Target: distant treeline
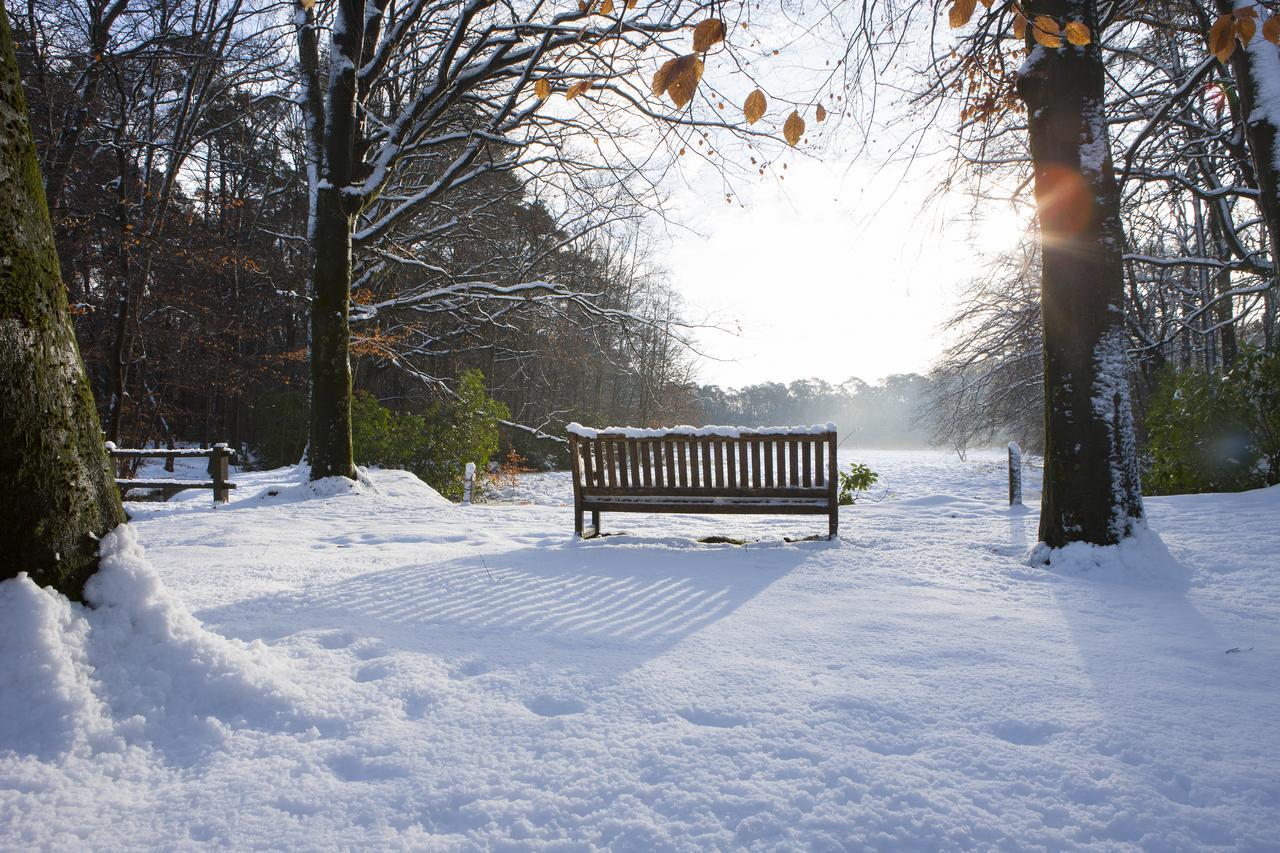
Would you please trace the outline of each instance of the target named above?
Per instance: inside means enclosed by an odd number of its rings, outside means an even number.
[[[787,425],[835,422],[844,445],[893,449],[930,446],[930,427],[922,418],[931,382],[928,378],[917,374],[897,374],[885,378],[873,385],[855,377],[834,385],[819,379],[801,379],[786,384],[774,382],[727,389],[714,385],[700,385],[698,392],[703,424],[728,424],[750,426]]]

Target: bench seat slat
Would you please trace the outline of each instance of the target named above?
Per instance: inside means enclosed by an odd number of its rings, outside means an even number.
[[[777,497],[788,497],[825,499],[828,490],[819,488],[783,487],[776,486],[768,488],[750,489],[733,488],[709,489],[690,487],[669,487],[635,488],[613,487],[584,487],[583,492],[584,496],[634,496],[639,497],[658,496],[698,496],[733,499],[744,498]]]
[[[583,509],[590,511],[621,512],[654,512],[700,514],[760,514],[764,515],[783,514],[827,515],[829,510],[826,501],[792,502],[764,501],[752,503],[722,503],[687,501],[674,501],[659,503],[648,500],[642,502],[619,499],[602,501],[584,499]]]

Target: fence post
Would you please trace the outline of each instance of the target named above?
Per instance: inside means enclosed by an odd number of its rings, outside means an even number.
[[[1010,442],[1008,446],[1008,483],[1009,506],[1018,506],[1023,504],[1022,494],[1021,457],[1021,451],[1019,445],[1015,442]]]
[[[226,443],[219,443],[214,445],[211,462],[214,486],[214,501],[228,504],[230,490],[226,487],[229,480],[229,458],[232,452],[228,448]]]
[[[462,505],[470,505],[472,500],[475,472],[475,463],[469,462],[465,465],[464,488]]]

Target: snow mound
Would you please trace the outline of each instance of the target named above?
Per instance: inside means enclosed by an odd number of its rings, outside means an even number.
[[[441,507],[454,506],[452,502],[411,472],[403,470],[373,468],[360,470],[363,480],[367,480],[374,485],[378,493],[392,498],[407,499],[426,506],[437,506]]]
[[[11,751],[49,760],[110,732],[107,711],[92,689],[90,664],[85,646],[90,627],[83,617],[74,613],[67,598],[35,584],[24,572],[0,585],[0,672],[0,753]]]
[[[299,710],[301,696],[293,685],[289,667],[260,641],[247,644],[210,633],[160,582],[127,524],[103,537],[101,566],[84,589],[92,610],[36,585],[24,574],[0,585],[0,619],[6,627],[0,639],[0,749],[49,757],[70,752],[121,751],[125,745],[153,745],[178,764],[220,745],[231,728],[245,726],[276,731],[307,730],[319,721]]]
[[[451,502],[411,472],[403,470],[374,468],[358,468],[356,481],[343,477],[331,477],[313,481],[308,479],[308,469],[304,464],[281,469],[275,473],[285,476],[283,482],[269,484],[257,495],[261,500],[277,503],[288,503],[317,499],[326,499],[357,495],[411,500],[427,506],[453,506]]]
[[[1032,566],[1045,567],[1057,574],[1068,576],[1083,576],[1116,583],[1186,587],[1190,581],[1190,572],[1176,560],[1156,533],[1144,525],[1138,527],[1134,534],[1115,545],[1101,546],[1080,542],[1071,543],[1061,548],[1053,549],[1040,542],[1030,551],[1029,562]]]

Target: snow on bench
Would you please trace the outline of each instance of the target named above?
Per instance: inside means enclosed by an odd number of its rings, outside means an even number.
[[[835,425],[756,428],[718,426],[651,429],[628,427],[590,428],[574,423],[568,425],[573,472],[575,533],[587,539],[600,534],[600,512],[802,514],[827,515],[829,539],[838,532],[836,436]],[[590,511],[592,527],[584,532],[584,513]]]
[[[212,489],[214,501],[228,503],[230,490],[236,488],[236,483],[229,481],[229,463],[237,454],[224,443],[220,443],[211,448],[154,449],[118,449],[113,442],[106,442],[106,449],[111,459],[163,458],[169,460],[177,458],[209,458],[208,472],[213,479],[207,482],[167,478],[145,479],[116,478],[115,482],[120,490],[122,500],[131,490],[147,490],[159,492],[164,500],[181,491],[189,489]]]

